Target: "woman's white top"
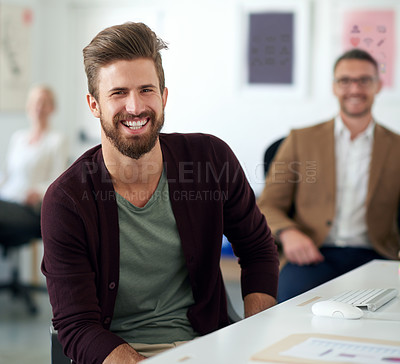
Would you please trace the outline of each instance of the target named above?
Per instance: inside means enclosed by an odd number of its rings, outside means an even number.
[[[19,130],[12,135],[9,146],[6,161],[6,169],[3,181],[0,185],[0,198],[4,200],[23,203],[29,190],[34,190],[39,193],[42,197],[50,184],[65,170],[68,164],[68,151],[66,139],[59,133],[52,131],[46,131],[38,141],[29,145],[30,130]]]

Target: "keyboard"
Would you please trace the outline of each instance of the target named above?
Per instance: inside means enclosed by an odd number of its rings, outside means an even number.
[[[331,300],[347,303],[362,308],[362,307],[366,308],[370,311],[375,311],[392,299],[396,297],[398,293],[397,289],[391,288],[376,288],[370,289],[349,290],[331,298]]]

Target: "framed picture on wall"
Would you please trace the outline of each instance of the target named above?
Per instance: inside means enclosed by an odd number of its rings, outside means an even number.
[[[309,28],[310,20],[308,0],[289,0],[285,1],[273,0],[269,0],[261,2],[246,2],[241,9],[241,22],[242,47],[240,47],[240,86],[245,92],[280,95],[304,96],[307,91],[307,84],[309,72],[309,55],[310,51],[309,36]]]

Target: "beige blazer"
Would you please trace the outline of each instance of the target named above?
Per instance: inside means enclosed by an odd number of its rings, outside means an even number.
[[[279,230],[291,227],[296,227],[311,237],[317,246],[321,246],[328,234],[335,215],[336,178],[335,173],[334,130],[334,121],[332,120],[308,128],[293,130],[280,147],[268,173],[264,190],[258,201],[258,205],[265,216],[274,236]],[[396,220],[398,208],[400,203],[400,135],[390,131],[377,123],[375,129],[367,197],[367,217],[368,234],[375,250],[382,255],[391,259],[399,259],[400,243],[399,233]],[[295,212],[293,217],[287,216],[293,203]]]

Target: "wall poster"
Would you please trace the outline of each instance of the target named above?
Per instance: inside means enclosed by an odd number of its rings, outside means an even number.
[[[26,99],[31,81],[31,36],[33,17],[32,9],[26,7],[7,4],[0,4],[0,111],[21,111],[25,109]]]
[[[378,61],[380,76],[383,82],[384,87],[391,88],[394,86],[394,72],[396,48],[395,33],[395,19],[396,17],[395,10],[373,10],[369,11],[363,10],[348,10],[344,12],[343,20],[342,39],[343,48],[346,50],[353,48],[359,48],[368,52]]]
[[[279,13],[271,12],[263,13],[249,13],[249,20],[248,60],[248,82],[251,84],[293,84],[294,43],[293,45],[294,38],[293,34],[294,26],[294,16],[293,12],[283,12]]]

